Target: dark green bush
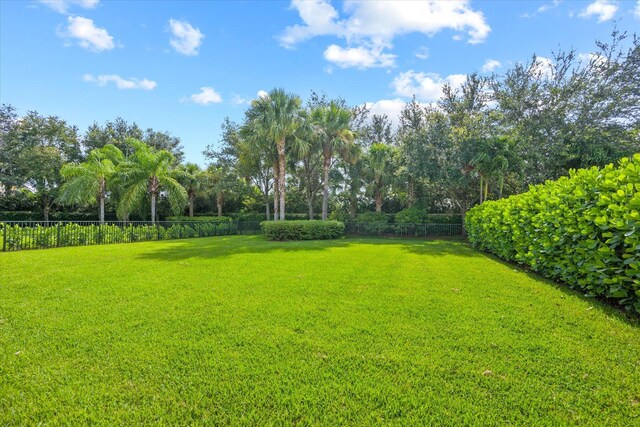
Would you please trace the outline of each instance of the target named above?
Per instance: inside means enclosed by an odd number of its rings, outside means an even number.
[[[190,222],[193,221],[216,222],[231,222],[233,218],[226,216],[196,216],[192,217],[186,216],[171,216],[166,218],[166,221],[186,221]]]
[[[533,270],[584,292],[588,295],[612,298],[627,309],[640,314],[640,155],[636,154],[632,159],[623,159],[616,165],[571,171],[570,176],[531,187],[528,192],[497,201],[489,201],[473,208],[466,215],[465,222],[470,242],[479,249],[494,253],[504,259],[527,265]]]
[[[419,208],[415,206],[410,208],[405,209],[395,214],[394,222],[399,223],[414,223],[412,224],[424,223],[425,213],[424,209]]]
[[[366,212],[357,215],[356,220],[357,223],[380,223],[385,224],[389,222],[391,218],[390,216],[384,213],[380,212]]]
[[[260,224],[266,236],[270,240],[312,240],[335,239],[343,236],[345,231],[344,223],[337,221],[303,220],[296,220],[292,221],[265,221]]]

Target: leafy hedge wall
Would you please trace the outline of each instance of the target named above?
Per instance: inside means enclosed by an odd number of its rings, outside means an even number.
[[[345,231],[345,227],[344,223],[337,221],[303,220],[296,220],[292,221],[265,221],[260,224],[266,236],[270,240],[309,240],[336,239],[343,236]]]
[[[506,260],[525,264],[533,270],[553,279],[565,282],[570,286],[583,291],[590,296],[601,296],[615,299],[627,309],[640,314],[640,154],[636,154],[632,159],[624,158],[617,165],[572,171],[568,177],[531,187],[528,192],[497,201],[488,201],[471,209],[465,219],[469,240],[477,248],[493,253]]]
[[[232,218],[227,216],[196,216],[192,217],[186,216],[170,216],[166,218],[166,221],[171,221],[194,222],[233,222]]]

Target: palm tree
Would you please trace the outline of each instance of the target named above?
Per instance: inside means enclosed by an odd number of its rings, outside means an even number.
[[[151,222],[155,225],[157,196],[162,192],[167,195],[172,211],[178,216],[188,201],[188,194],[178,180],[185,177],[186,173],[175,168],[175,157],[168,150],[157,150],[138,140],[128,139],[127,143],[133,147],[134,151],[126,162],[122,163],[119,171],[122,175],[124,183],[124,191],[121,198],[119,208],[120,212],[125,214],[130,212],[142,203],[147,195],[151,197]]]
[[[123,159],[123,153],[113,144],[108,144],[99,149],[94,149],[90,151],[85,161],[81,163],[70,163],[63,165],[60,171],[62,178],[66,181],[62,186],[58,199],[61,203],[74,204],[80,204],[97,202],[99,206],[99,218],[100,224],[104,224],[105,210],[105,201],[107,194],[107,187],[117,170],[117,166]]]
[[[257,149],[271,151],[274,147],[277,154],[274,164],[274,177],[276,181],[275,191],[274,210],[279,210],[279,220],[285,220],[285,196],[286,190],[285,186],[286,170],[286,146],[288,140],[293,143],[302,146],[305,142],[295,136],[298,129],[302,124],[300,113],[301,101],[298,96],[286,93],[283,89],[274,89],[267,95],[253,101],[251,106],[247,112],[242,133]]]
[[[182,180],[182,185],[184,186],[188,196],[189,212],[189,217],[193,218],[194,214],[194,210],[195,200],[197,196],[203,189],[205,183],[206,175],[196,163],[187,163],[180,168],[185,174]]]
[[[395,153],[394,147],[381,143],[374,143],[369,148],[368,154],[367,158],[371,183],[371,189],[374,195],[376,212],[381,212],[383,198],[387,187],[393,182],[394,170],[392,162]]]
[[[311,111],[311,120],[318,135],[322,149],[323,163],[323,189],[322,220],[326,220],[328,213],[329,185],[329,170],[331,166],[331,162],[335,152],[340,153],[344,158],[350,152],[349,147],[353,144],[354,138],[354,133],[350,130],[351,115],[351,111],[345,108],[335,101],[331,101],[328,105],[315,108]]]
[[[222,212],[225,200],[227,195],[238,189],[238,178],[232,171],[225,167],[212,164],[206,169],[205,174],[206,178],[207,192],[214,195],[217,209],[217,215],[222,217]]]

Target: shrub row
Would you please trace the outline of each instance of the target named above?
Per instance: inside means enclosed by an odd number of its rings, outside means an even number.
[[[592,296],[600,296],[614,299],[626,309],[640,313],[640,179],[640,153],[630,159],[624,158],[616,165],[571,171],[570,176],[531,187],[528,192],[497,201],[489,201],[473,208],[466,215],[465,222],[470,242],[477,248],[493,253],[506,260],[521,263],[546,276],[563,282]]]
[[[268,240],[313,240],[336,239],[344,235],[345,229],[344,223],[337,221],[299,220],[292,221],[265,221],[260,224]]]
[[[166,218],[167,221],[173,221],[196,222],[233,222],[232,218],[227,216],[196,216],[192,217],[186,216],[171,216]]]
[[[237,227],[233,224],[205,222],[189,224],[141,225],[130,224],[126,226],[109,224],[100,225],[56,224],[49,226],[22,227],[18,225],[0,223],[0,248],[9,251],[28,249],[40,249],[56,247],[88,245],[176,239],[194,237],[204,237],[237,233]],[[6,234],[6,243],[3,239]]]

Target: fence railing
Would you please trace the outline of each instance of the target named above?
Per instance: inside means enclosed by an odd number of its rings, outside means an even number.
[[[117,221],[108,221],[102,224],[96,221],[62,221],[56,222],[32,221],[0,222],[0,250],[4,252],[35,249],[42,249],[58,247],[77,246],[164,240],[187,238],[242,234],[255,234],[261,232],[260,222],[200,221],[181,221],[177,222],[161,221],[155,223],[140,221],[121,222]]]
[[[60,247],[138,242],[227,235],[248,235],[261,233],[260,221],[160,221],[155,223],[140,221],[108,221],[102,224],[96,221],[61,221],[57,222],[31,221],[9,221],[0,223],[0,248],[2,252]],[[438,237],[462,235],[462,224],[397,224],[348,222],[345,225],[346,235],[390,237]]]
[[[462,236],[463,232],[462,224],[446,223],[419,224],[417,223],[359,223],[351,222],[346,224],[346,234],[351,235],[391,237],[449,237]]]

